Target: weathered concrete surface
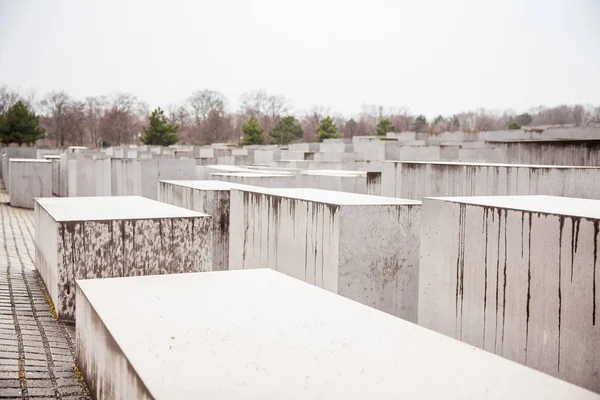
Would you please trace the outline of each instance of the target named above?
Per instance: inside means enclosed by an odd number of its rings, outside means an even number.
[[[36,232],[36,266],[48,288],[59,318],[65,320],[73,320],[75,308],[74,284],[76,279],[90,279],[111,277],[206,271],[212,270],[212,224],[210,216],[148,199],[133,197],[100,197],[48,198],[38,199],[35,208]]]
[[[34,159],[18,159],[14,158],[10,160],[10,202],[11,206],[34,209],[35,197],[45,197],[52,196],[52,162],[48,160]]]
[[[314,189],[278,189],[248,188],[231,190],[230,201],[230,222],[229,269],[270,268],[408,320],[415,321],[417,316],[418,274],[418,257],[420,222],[420,202]]]
[[[0,180],[0,262],[0,398],[25,399],[57,398],[62,399],[88,399],[89,395],[85,385],[80,379],[74,367],[75,350],[74,346],[75,336],[74,326],[62,324],[53,317],[51,304],[47,301],[46,288],[34,266],[34,234],[33,211],[9,206],[6,202],[8,199]]]
[[[269,270],[252,270],[77,281],[77,359],[92,393],[96,398],[157,399],[395,399],[401,398],[428,399],[599,399],[593,393],[423,328]],[[194,313],[181,305],[194,304]]]
[[[454,196],[536,195],[548,195],[600,199],[600,185],[591,182],[600,182],[600,167],[504,164],[437,162],[407,162],[389,161],[384,163],[382,175],[382,195],[392,197],[415,199],[419,200],[425,197]]]
[[[532,164],[563,165],[600,166],[600,140],[570,140],[515,142],[505,142],[489,143],[501,149],[505,162],[512,163]]]
[[[248,172],[233,172],[231,173],[214,173],[210,174],[210,179],[230,182],[239,184],[264,187],[275,188],[281,187],[286,188],[292,188],[296,186],[296,176],[291,174],[281,173],[270,173]]]
[[[74,159],[68,160],[68,197],[110,196],[112,194],[111,183],[111,159],[107,158],[103,159]]]
[[[234,183],[214,180],[203,181],[198,180],[194,181],[159,181],[159,187],[158,200],[166,203],[211,215],[213,228],[212,253],[213,271],[228,270],[229,264],[230,192],[231,188],[243,188],[243,186]]]
[[[439,332],[595,391],[600,391],[600,267],[598,248],[600,243],[600,201],[543,196],[473,197],[424,199],[420,271],[419,324]]]
[[[367,194],[367,172],[357,171],[322,171],[316,170],[314,171],[301,171],[296,177],[296,187],[303,188],[311,188],[362,194]]]
[[[112,172],[111,183],[113,196],[131,196],[129,195],[142,196],[151,199],[156,200],[158,191],[158,181],[171,179],[192,180],[196,178],[196,163],[194,159],[160,159],[145,159],[141,160],[133,159],[112,159]]]
[[[9,147],[2,149],[2,179],[5,183],[6,189],[9,189],[10,194],[10,160],[14,158],[21,159],[35,159],[38,151],[34,148],[22,147]]]

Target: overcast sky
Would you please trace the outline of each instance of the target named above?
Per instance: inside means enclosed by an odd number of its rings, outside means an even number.
[[[76,97],[129,91],[153,107],[184,101],[193,91],[208,88],[222,92],[235,107],[242,92],[262,88],[287,97],[298,112],[319,104],[345,114],[359,112],[363,103],[410,107],[411,112],[433,116],[478,108],[527,110],[530,106],[581,103],[600,104],[600,0],[367,0],[305,0],[292,2],[281,0],[156,1],[0,0],[0,83],[39,93],[61,88]]]

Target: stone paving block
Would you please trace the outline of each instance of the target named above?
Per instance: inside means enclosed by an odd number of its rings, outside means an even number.
[[[600,393],[600,263],[598,250],[600,245],[600,201],[546,196],[500,196],[496,197],[469,197],[424,199],[419,292],[419,324],[431,329]]]
[[[270,268],[394,315],[415,322],[417,317],[420,216],[420,202],[414,201],[315,189],[283,189],[245,188],[231,190],[230,201],[230,224],[229,269]]]
[[[45,281],[59,319],[72,320],[74,316],[75,300],[74,285],[75,279],[89,279],[122,276],[207,271],[212,270],[212,224],[210,216],[145,198],[132,196],[128,197],[90,197],[37,199],[35,211],[36,227],[36,267]]]
[[[568,399],[599,399],[599,395],[363,305],[268,269],[247,271],[231,271],[77,281],[77,362],[94,396],[107,398],[150,399],[232,398],[239,399],[275,398],[296,399],[319,398],[352,399],[415,398],[496,399],[519,398]],[[182,308],[180,304],[194,304],[194,314]],[[122,307],[135,301],[136,307]]]

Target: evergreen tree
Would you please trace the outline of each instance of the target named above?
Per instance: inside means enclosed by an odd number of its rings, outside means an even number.
[[[393,123],[389,120],[389,119],[385,118],[380,120],[377,126],[375,131],[376,135],[380,136],[384,136],[386,133],[391,132],[396,132],[397,130]]]
[[[168,146],[177,143],[180,139],[177,134],[178,126],[177,124],[169,124],[164,115],[164,111],[160,108],[155,109],[149,117],[149,126],[143,128],[145,134],[141,139],[141,143],[148,145],[155,145]]]
[[[38,140],[44,137],[45,130],[39,126],[39,121],[37,116],[32,112],[28,108],[22,101],[17,101],[14,105],[9,108],[6,113],[0,116],[0,142],[5,145],[12,143],[16,143],[20,146],[23,144],[30,145],[34,143]]]
[[[293,116],[286,116],[271,130],[270,135],[274,139],[273,143],[280,144],[287,144],[294,140],[302,138],[304,133],[301,126]]]
[[[337,127],[334,122],[332,118],[329,116],[322,120],[317,128],[317,133],[316,142],[323,142],[324,139],[337,138],[343,137],[341,136],[343,135],[337,134]]]
[[[263,133],[263,128],[254,116],[253,116],[242,126],[242,130],[244,134],[244,139],[239,143],[242,145],[257,145],[264,144],[265,140]]]

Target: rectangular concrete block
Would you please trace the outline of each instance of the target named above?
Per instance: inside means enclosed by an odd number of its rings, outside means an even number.
[[[409,162],[389,161],[384,163],[382,175],[382,194],[386,196],[421,200],[424,197],[457,196],[534,195],[548,195],[600,199],[600,186],[589,182],[600,182],[600,167],[589,167],[479,163],[437,162]]]
[[[546,196],[499,196],[495,197],[461,197],[424,199],[419,287],[419,324],[428,328],[549,374],[598,392],[600,388],[600,267],[598,248],[600,244],[600,201]]]
[[[253,270],[77,281],[76,359],[93,398],[154,399],[383,399],[568,399],[589,400],[600,398],[593,393],[402,320],[269,270]]]
[[[311,188],[345,192],[352,193],[367,194],[367,173],[360,171],[328,171],[310,170],[300,172],[296,177],[296,187],[303,188]]]
[[[214,180],[196,180],[194,181],[159,181],[159,187],[158,200],[162,202],[207,214],[212,216],[213,231],[212,252],[213,271],[227,270],[229,265],[229,258],[230,192],[231,188],[241,188],[242,186],[234,183]]]
[[[71,198],[39,198],[35,205],[35,240],[36,254],[35,265],[46,285],[60,319],[69,320],[74,319],[75,303],[75,279],[81,279],[206,271],[212,270],[212,223],[211,216],[140,197],[75,197]]]
[[[10,187],[9,189],[11,206],[33,209],[36,197],[47,197],[52,196],[52,162],[48,160],[38,159],[24,159],[12,158],[9,163],[10,179]]]
[[[417,314],[418,274],[418,256],[420,221],[420,202],[314,189],[276,189],[250,188],[246,189],[232,189],[230,197],[230,224],[229,269],[270,268],[365,304],[414,322]]]
[[[217,180],[240,184],[273,188],[291,188],[296,187],[296,177],[297,176],[285,173],[270,173],[248,172],[234,172],[230,173],[213,173],[208,177],[213,180]]]

